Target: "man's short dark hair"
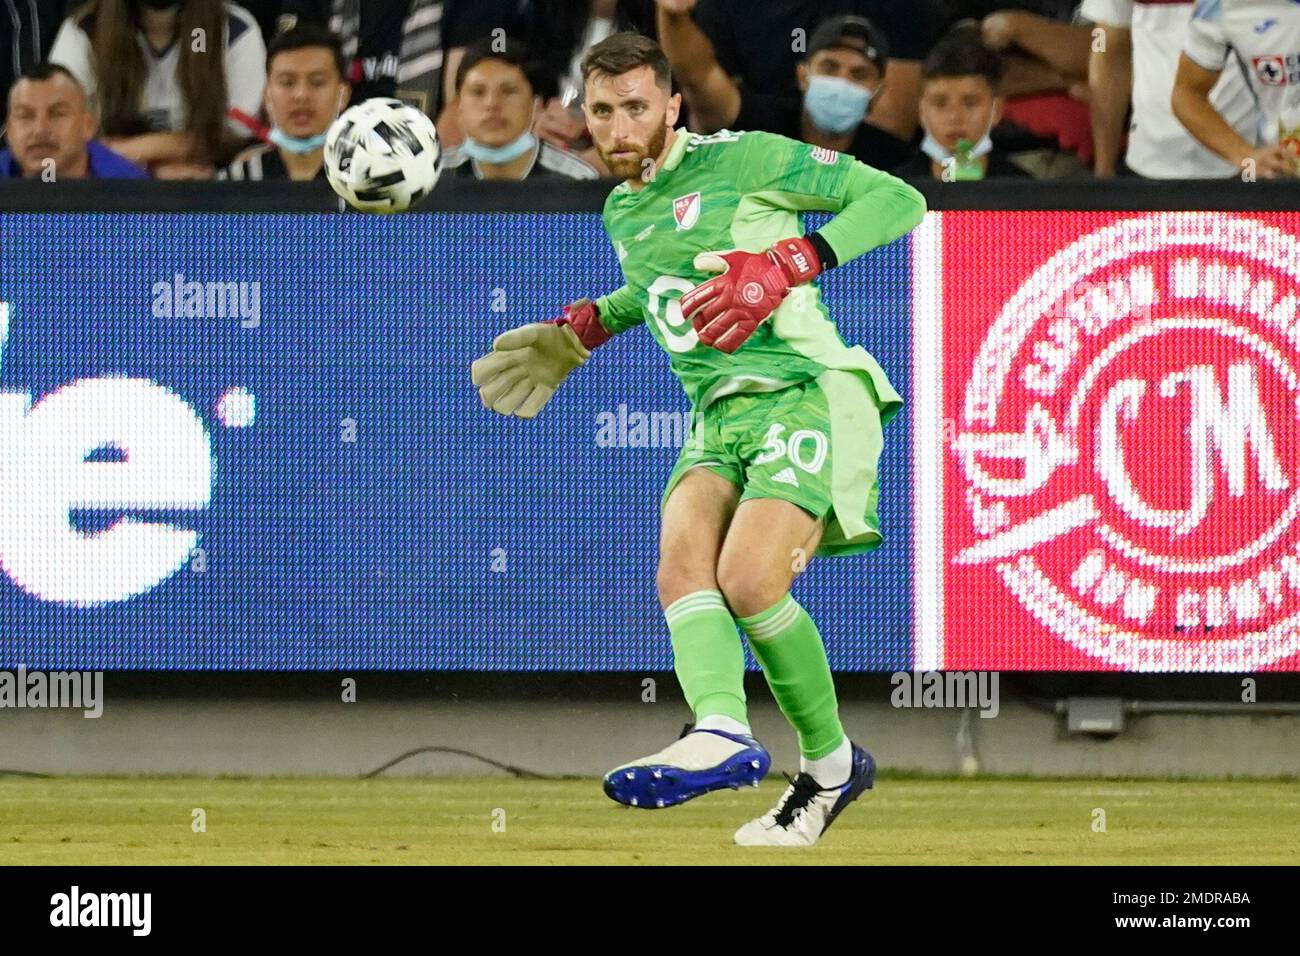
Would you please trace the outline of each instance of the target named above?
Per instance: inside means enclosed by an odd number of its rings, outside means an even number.
[[[626,31],[613,34],[591,47],[582,60],[581,70],[584,83],[593,72],[617,76],[642,66],[651,66],[657,85],[669,92],[672,87],[671,69],[665,53],[653,39],[632,31]]]
[[[58,76],[66,77],[80,88],[80,82],[71,71],[61,65],[47,61],[33,66],[22,73],[15,82],[22,80],[38,81],[46,81]]]
[[[348,78],[347,63],[343,54],[341,39],[326,27],[313,21],[302,21],[275,35],[267,46],[266,55],[266,70],[270,73],[273,58],[280,53],[295,50],[320,47],[329,51],[336,66],[340,78],[346,82]]]
[[[921,77],[922,82],[944,77],[981,76],[987,81],[995,93],[999,92],[1004,72],[1004,65],[1001,56],[970,31],[958,30],[940,40],[931,50],[923,62]]]
[[[806,59],[810,59],[817,53],[828,49],[843,48],[857,51],[874,64],[883,76],[888,61],[889,45],[887,36],[867,18],[855,15],[837,15],[825,19],[815,27],[808,39]]]
[[[536,95],[547,95],[541,88],[538,66],[530,58],[529,50],[523,41],[509,38],[499,39],[485,37],[468,44],[457,68],[454,85],[455,92],[459,93],[469,71],[474,67],[487,60],[498,60],[519,69]]]

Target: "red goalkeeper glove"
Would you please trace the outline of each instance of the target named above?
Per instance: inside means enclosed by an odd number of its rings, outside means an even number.
[[[781,303],[791,288],[815,278],[822,270],[822,264],[811,242],[805,237],[795,237],[778,243],[763,253],[751,253],[738,250],[702,253],[694,259],[695,268],[704,271],[716,271],[723,274],[706,281],[682,296],[679,303],[683,314],[690,319],[702,343],[727,353],[735,352]]]
[[[612,337],[599,321],[597,308],[594,302],[586,297],[566,306],[561,316],[548,321],[552,324],[566,325],[570,326],[587,349],[593,349],[607,341]]]

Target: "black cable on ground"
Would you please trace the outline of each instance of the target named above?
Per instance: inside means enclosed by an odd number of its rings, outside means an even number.
[[[559,775],[545,774],[500,762],[473,752],[445,746],[427,746],[407,751],[368,773],[360,774],[360,780],[373,778],[394,766],[414,756],[426,753],[445,753],[470,758],[484,763],[522,779],[553,780],[561,780],[584,779],[573,775]]]

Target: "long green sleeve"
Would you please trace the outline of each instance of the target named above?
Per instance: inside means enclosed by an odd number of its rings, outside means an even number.
[[[857,161],[851,161],[846,171],[843,199],[845,203],[831,221],[817,231],[831,247],[841,264],[907,234],[921,222],[926,212],[926,202],[921,193],[901,179]]]
[[[842,264],[904,235],[920,223],[927,209],[923,195],[904,181],[846,155],[774,134],[747,131],[733,149],[719,155],[720,162],[727,162],[751,209],[739,212],[740,234],[745,234],[745,221],[762,213],[757,204],[793,211],[831,211],[837,215],[819,231]]]
[[[645,321],[645,315],[637,295],[627,284],[616,290],[597,299],[596,304],[599,320],[606,330],[612,334],[617,334]]]

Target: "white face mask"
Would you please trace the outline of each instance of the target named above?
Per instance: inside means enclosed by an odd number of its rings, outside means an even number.
[[[953,158],[953,153],[947,149],[927,131],[920,148],[922,151],[934,161],[942,164]],[[990,153],[993,147],[991,139],[991,123],[983,135],[970,151],[969,156],[973,158],[978,158]]]

